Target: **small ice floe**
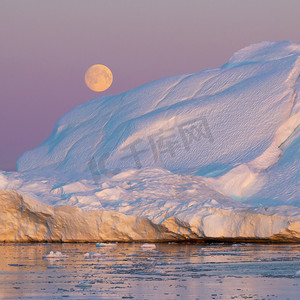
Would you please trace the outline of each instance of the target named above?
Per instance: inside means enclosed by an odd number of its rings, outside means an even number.
[[[69,256],[62,254],[62,253],[58,251],[56,252],[50,251],[50,253],[46,255],[43,255],[42,258],[45,259],[54,259],[59,260],[67,258]]]
[[[89,259],[96,258],[100,259],[104,259],[107,255],[106,253],[101,254],[103,253],[91,252],[93,253],[86,253],[84,254],[84,258]]]
[[[77,284],[79,285],[75,285],[75,287],[84,288],[88,288],[92,287],[92,284],[89,282],[83,282],[81,283]]]
[[[237,243],[236,244],[232,244],[231,247],[239,247],[243,246],[243,244]]]
[[[140,248],[141,249],[145,251],[151,251],[156,249],[156,245],[154,244],[144,243],[146,244],[141,245]]]
[[[299,270],[295,273],[295,277],[300,277],[300,270]]]
[[[157,259],[153,258],[149,257],[151,258],[147,258],[147,261],[155,261]]]
[[[96,247],[99,248],[105,247],[108,248],[112,248],[117,246],[119,244],[115,243],[96,243]]]

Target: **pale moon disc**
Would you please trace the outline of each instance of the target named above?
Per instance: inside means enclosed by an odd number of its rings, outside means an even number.
[[[113,81],[113,77],[112,73],[110,69],[104,65],[99,64],[95,64],[88,69],[85,74],[85,82],[88,87],[92,90],[96,92],[99,92],[107,90],[111,85]]]

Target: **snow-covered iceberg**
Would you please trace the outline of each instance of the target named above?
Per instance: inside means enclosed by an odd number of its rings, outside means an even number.
[[[88,210],[114,211],[126,216],[144,217],[165,229],[170,234],[176,234],[173,239],[190,238],[266,238],[296,240],[300,238],[300,133],[300,45],[289,42],[262,42],[245,48],[235,53],[227,63],[219,68],[205,70],[199,73],[173,76],[155,81],[119,95],[96,98],[73,109],[58,121],[51,136],[36,149],[24,153],[17,162],[18,173],[0,172],[0,189],[16,189],[20,193],[51,206],[76,206],[84,211]]]

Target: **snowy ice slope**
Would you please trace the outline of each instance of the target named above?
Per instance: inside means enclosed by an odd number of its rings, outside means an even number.
[[[119,95],[100,97],[78,106],[59,120],[51,136],[37,148],[24,154],[19,158],[17,166],[20,172],[32,171],[45,175],[50,174],[64,180],[71,178],[91,178],[90,169],[96,169],[96,163],[102,173],[104,168],[113,169],[118,168],[125,169],[135,167],[158,167],[184,174],[195,174],[207,177],[214,177],[225,174],[223,177],[206,181],[210,186],[227,195],[243,199],[251,196],[261,190],[268,180],[263,172],[277,162],[283,151],[277,147],[284,143],[299,124],[299,100],[298,96],[300,64],[300,45],[287,42],[262,42],[238,51],[223,67],[203,71],[197,74],[179,75],[155,81]],[[132,156],[135,147],[136,159]]]

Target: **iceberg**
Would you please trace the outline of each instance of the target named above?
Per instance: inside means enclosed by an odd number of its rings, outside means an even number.
[[[25,153],[18,159],[17,166],[18,172],[0,172],[0,200],[4,206],[10,205],[10,210],[2,210],[0,217],[4,219],[14,211],[20,218],[14,218],[16,230],[0,224],[0,240],[21,241],[27,240],[116,242],[121,241],[130,241],[223,240],[249,240],[300,241],[300,109],[300,44],[284,42],[263,42],[249,46],[236,52],[227,63],[218,68],[205,70],[199,73],[179,75],[163,78],[118,95],[100,97],[78,106],[58,120],[52,133],[39,147]],[[51,218],[51,230],[30,234],[37,222],[47,228]],[[20,203],[25,203],[31,212],[22,217]],[[25,232],[22,223],[25,219],[30,223]],[[99,226],[99,222],[107,229],[106,233]],[[62,229],[62,214],[64,222],[66,229]]]
[[[50,251],[50,253],[42,256],[43,259],[47,259],[62,260],[68,257],[69,256],[65,255],[58,251],[56,252]]]

